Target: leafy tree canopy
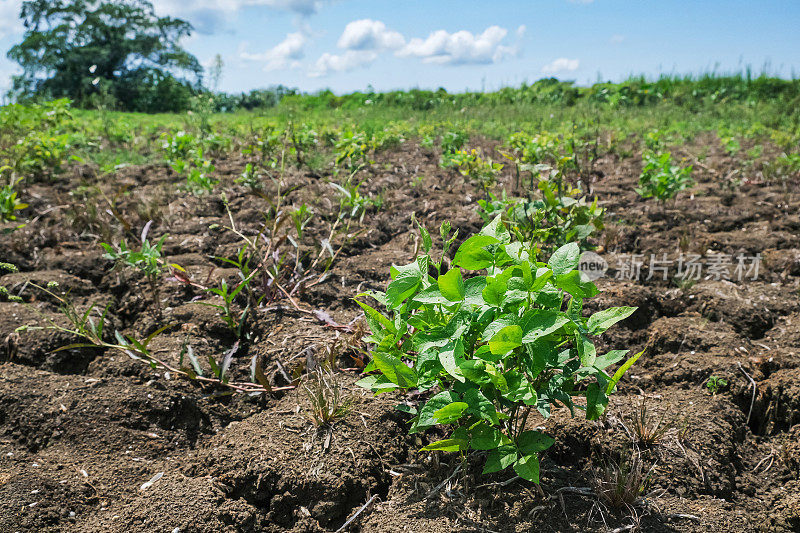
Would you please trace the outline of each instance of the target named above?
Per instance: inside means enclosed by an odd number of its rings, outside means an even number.
[[[182,19],[156,16],[152,3],[146,0],[26,0],[22,5],[21,16],[26,30],[22,42],[11,48],[7,56],[24,67],[23,74],[15,77],[12,93],[19,98],[42,97],[68,97],[82,105],[89,105],[99,97],[118,104],[121,109],[140,111],[173,111],[187,108],[191,96],[200,86],[202,68],[196,58],[180,46],[180,40],[191,34],[192,26]]]

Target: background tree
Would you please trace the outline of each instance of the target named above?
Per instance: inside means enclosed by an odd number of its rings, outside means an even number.
[[[7,56],[23,66],[23,74],[14,78],[12,91],[17,98],[36,97],[69,97],[79,105],[88,105],[91,94],[99,94],[113,97],[121,109],[150,112],[183,110],[188,107],[190,98],[200,87],[202,68],[196,58],[180,46],[180,39],[190,35],[193,28],[188,22],[176,18],[156,16],[152,3],[146,0],[28,0],[23,3],[20,15],[26,29],[22,42],[11,48]]]

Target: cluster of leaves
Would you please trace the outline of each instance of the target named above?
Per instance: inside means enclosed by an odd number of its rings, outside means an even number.
[[[538,194],[527,199],[508,197],[504,190],[501,197],[490,194],[488,199],[478,201],[479,207],[478,214],[488,223],[497,216],[502,215],[504,221],[520,234],[523,241],[537,243],[540,248],[549,253],[556,248],[570,242],[578,242],[582,250],[592,249],[588,239],[604,227],[604,210],[598,206],[596,197],[590,204],[580,189],[564,184],[559,171],[541,167],[537,186]]]
[[[451,158],[466,145],[469,140],[469,135],[463,131],[449,130],[442,133],[440,141],[441,151],[440,165],[444,168],[452,167]],[[435,137],[431,134],[422,138],[422,142],[423,146],[433,147]]]
[[[502,164],[493,162],[490,158],[484,159],[477,149],[467,150],[458,150],[454,153],[450,155],[447,161],[447,166],[457,168],[461,175],[481,185],[484,190],[488,190],[496,181],[498,175],[503,168]]]
[[[655,153],[646,151],[643,155],[643,167],[636,192],[644,198],[655,197],[659,202],[664,202],[675,197],[677,193],[692,186],[694,182],[691,176],[692,170],[692,165],[684,167],[674,163],[670,152]]]
[[[419,409],[406,403],[400,408],[413,415],[412,434],[440,424],[452,427],[451,437],[430,444],[423,449],[462,452],[476,450],[488,452],[484,473],[496,472],[512,466],[520,477],[539,482],[539,454],[555,441],[541,431],[528,429],[527,420],[532,411],[549,418],[552,408],[565,405],[571,412],[582,409],[590,420],[601,416],[620,378],[641,354],[629,358],[612,377],[605,370],[625,357],[627,351],[617,350],[598,355],[592,339],[635,311],[632,307],[611,307],[584,318],[582,311],[583,301],[599,292],[594,284],[583,280],[577,268],[581,248],[574,242],[557,249],[547,264],[535,261],[533,245],[517,240],[498,217],[458,247],[451,270],[443,271],[443,259],[433,260],[431,236],[421,227],[424,254],[408,265],[391,267],[391,280],[385,292],[365,292],[392,313],[388,316],[361,301],[371,330],[372,360],[365,370],[373,373],[358,382],[378,394],[398,389],[437,392]],[[455,240],[447,223],[441,227],[443,258]],[[481,275],[465,278],[468,271],[486,271]]]
[[[75,124],[68,100],[62,99],[48,102],[26,105],[16,104],[0,107],[0,166],[10,173],[13,180],[23,179],[27,182],[39,180],[59,172],[63,164],[67,161],[69,149],[76,141],[74,132]]]
[[[340,201],[340,217],[356,220],[361,224],[366,213],[372,209],[379,211],[383,205],[383,199],[381,195],[375,197],[363,195],[360,190],[364,180],[356,182],[352,173],[345,182],[341,185],[334,183],[329,184],[339,193]]]
[[[161,303],[159,285],[162,272],[171,268],[182,270],[179,265],[166,263],[162,253],[162,247],[168,235],[164,235],[153,244],[148,240],[147,235],[151,224],[147,223],[142,232],[138,249],[131,248],[123,238],[117,248],[107,243],[99,243],[105,251],[104,258],[113,261],[116,267],[130,268],[143,274],[148,282],[151,291],[154,314],[159,317],[161,313]]]
[[[183,131],[172,134],[164,133],[162,146],[164,153],[165,160],[178,175],[185,176],[186,182],[185,188],[194,194],[202,194],[213,190],[218,181],[211,176],[215,170],[213,163],[204,157],[204,147],[198,138],[191,134]]]
[[[17,217],[16,212],[20,210],[25,209],[28,205],[19,201],[16,186],[20,179],[16,181],[12,181],[0,187],[0,222],[11,221],[16,221]],[[10,171],[10,167],[0,167],[0,176],[1,178],[6,170]]]

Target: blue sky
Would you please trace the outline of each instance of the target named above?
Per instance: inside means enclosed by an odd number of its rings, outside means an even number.
[[[743,0],[594,0],[462,1],[266,0],[154,0],[157,12],[187,19],[198,29],[184,44],[207,66],[218,53],[225,63],[220,89],[233,93],[280,83],[307,91],[330,88],[339,93],[373,87],[378,90],[444,87],[452,91],[499,88],[551,75],[585,84],[599,80],[620,80],[631,74],[692,73],[741,70],[748,65],[759,71],[767,64],[771,73],[789,77],[800,73],[800,0]],[[6,50],[21,38],[23,28],[15,19],[22,0],[0,0],[0,49]],[[0,91],[8,88],[15,65],[4,57],[0,58]]]

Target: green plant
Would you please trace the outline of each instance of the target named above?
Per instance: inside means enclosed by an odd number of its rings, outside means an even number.
[[[328,427],[345,416],[350,411],[353,400],[345,396],[341,386],[332,371],[319,369],[308,377],[302,387],[310,403],[310,410],[309,417],[316,427]]]
[[[549,253],[554,249],[569,242],[578,242],[582,250],[587,250],[592,248],[587,239],[604,228],[604,210],[598,206],[597,199],[589,203],[580,189],[569,186],[563,187],[560,181],[560,172],[545,167],[537,170],[548,177],[540,177],[537,186],[538,196],[531,195],[528,199],[508,197],[504,190],[500,198],[490,193],[488,199],[478,201],[479,207],[478,212],[486,224],[500,213],[513,232],[520,234],[520,240],[536,242],[545,251]]]
[[[461,131],[447,131],[441,135],[441,151],[442,153],[440,161],[441,166],[446,168],[452,166],[451,157],[463,147],[469,140],[469,135]]]
[[[17,219],[16,212],[17,211],[27,208],[28,204],[23,203],[18,200],[15,186],[19,181],[18,179],[17,182],[9,183],[0,188],[0,221],[14,221]],[[4,169],[9,167],[4,167],[0,169],[0,175],[2,175]]]
[[[495,183],[497,176],[504,166],[498,163],[494,163],[491,159],[484,159],[475,148],[469,151],[458,150],[450,156],[449,165],[457,168],[461,175],[480,184],[484,190],[488,190],[489,187]]]
[[[240,176],[235,182],[245,186],[254,192],[263,188],[263,183],[261,179],[261,173],[256,164],[251,163],[247,163],[244,170]]]
[[[373,162],[369,157],[370,148],[368,139],[366,134],[362,132],[356,132],[352,130],[345,130],[335,144],[336,155],[335,160],[335,165],[341,165],[345,168],[351,170],[355,168],[362,168],[370,166]]]
[[[205,289],[206,293],[217,296],[222,300],[221,304],[210,302],[196,302],[199,304],[214,308],[218,310],[223,320],[237,339],[242,337],[246,323],[246,319],[250,309],[250,305],[247,305],[243,311],[238,315],[234,310],[234,302],[241,291],[247,287],[251,280],[253,273],[250,276],[243,279],[234,287],[230,287],[225,280],[222,280],[219,287],[210,287]]]
[[[716,396],[721,390],[725,389],[728,385],[728,381],[721,377],[713,375],[708,378],[706,384],[706,388],[708,389],[712,396]]]
[[[682,167],[673,163],[670,152],[656,153],[648,153],[643,156],[644,165],[639,181],[639,187],[635,191],[644,198],[654,197],[661,202],[674,198],[677,193],[689,187],[693,186],[694,182],[691,176],[693,166]]]
[[[657,419],[653,418],[647,409],[646,403],[643,399],[634,413],[631,418],[631,423],[634,436],[637,444],[646,447],[650,447],[658,443],[672,426],[671,422],[665,422],[666,413],[664,413]]]
[[[625,509],[630,510],[637,501],[648,485],[651,469],[646,469],[645,464],[640,452],[635,449],[630,451],[629,456],[618,462],[609,459],[603,463],[601,467],[594,470],[594,482],[595,490],[599,500],[607,506],[615,510]]]
[[[351,219],[357,220],[361,223],[367,211],[373,207],[378,212],[384,203],[380,195],[373,197],[363,196],[359,190],[364,181],[357,182],[352,179],[355,172],[341,185],[333,183],[329,184],[340,194],[340,217],[347,217]]]
[[[419,409],[406,405],[402,409],[413,415],[412,434],[440,424],[452,426],[450,437],[427,445],[424,450],[458,451],[463,454],[473,449],[488,452],[484,473],[496,472],[512,466],[520,477],[539,483],[539,454],[555,442],[542,431],[528,429],[527,422],[532,411],[546,418],[555,406],[584,410],[590,420],[601,416],[622,375],[642,354],[633,355],[610,377],[605,370],[625,357],[627,351],[615,350],[599,356],[591,339],[635,311],[632,307],[608,308],[587,317],[582,316],[583,301],[599,292],[593,283],[583,281],[577,269],[581,248],[573,242],[555,251],[547,264],[534,261],[534,244],[517,241],[498,217],[457,248],[451,270],[444,271],[442,259],[456,238],[445,224],[440,231],[444,243],[442,257],[436,262],[431,256],[431,236],[421,227],[424,254],[408,265],[391,267],[391,280],[385,292],[365,293],[390,310],[391,318],[359,300],[373,334],[365,340],[374,344],[366,371],[375,372],[357,383],[378,393],[398,390],[439,391]],[[465,278],[468,271],[486,271],[481,275]]]
[[[117,248],[107,243],[99,243],[106,253],[102,257],[115,262],[115,266],[122,265],[141,272],[147,280],[151,290],[153,307],[157,316],[161,315],[161,305],[159,287],[160,276],[163,270],[171,268],[182,269],[178,265],[165,263],[162,253],[162,248],[167,235],[163,236],[153,244],[146,238],[151,223],[147,223],[144,228],[141,235],[141,244],[138,250],[130,248],[123,238]]]

